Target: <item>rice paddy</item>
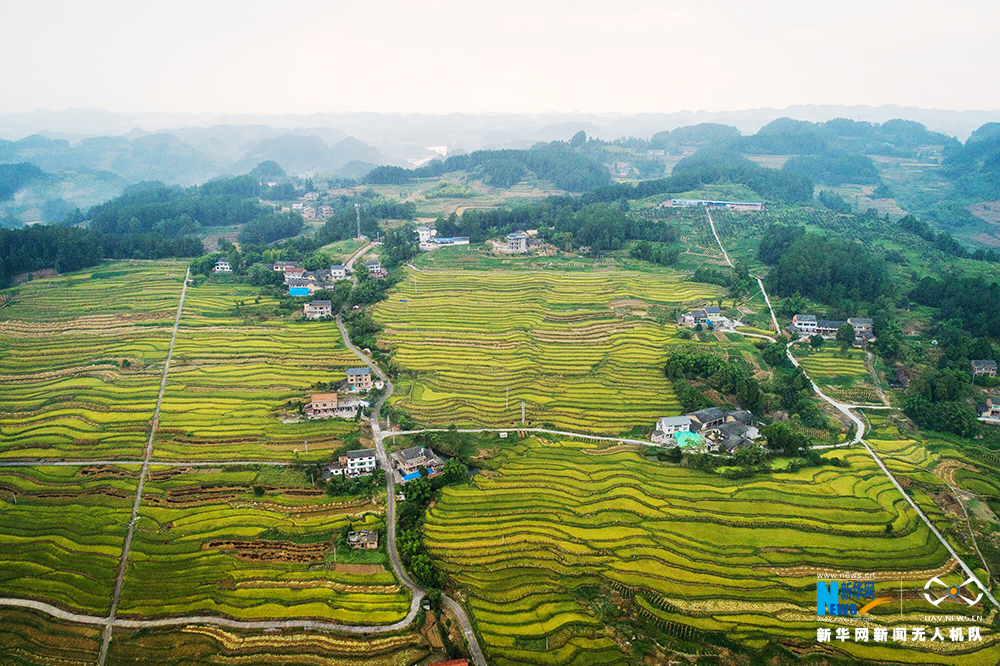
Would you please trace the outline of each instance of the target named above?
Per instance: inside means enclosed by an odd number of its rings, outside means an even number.
[[[360,662],[374,666],[405,666],[416,663],[428,654],[429,648],[419,635],[411,634],[380,637],[348,638],[318,632],[290,631],[265,634],[206,626],[189,626],[182,629],[123,631],[111,644],[107,666],[141,663],[155,663],[163,665],[211,664],[230,665],[235,663],[260,666],[276,664],[303,666],[351,666]]]
[[[865,363],[865,351],[851,347],[843,352],[836,343],[828,341],[820,350],[814,350],[803,342],[791,348],[793,353],[811,379],[827,394],[836,399],[855,404],[882,404],[881,399]]]
[[[905,624],[924,620],[916,592],[934,572],[943,575],[954,567],[948,554],[862,449],[826,453],[847,459],[847,468],[819,467],[736,482],[684,468],[659,465],[628,451],[596,456],[590,443],[528,439],[504,447],[498,471],[477,477],[469,486],[445,488],[442,500],[430,509],[425,527],[426,543],[436,561],[469,596],[469,606],[494,664],[625,664],[625,654],[608,635],[605,618],[613,615],[603,598],[692,638],[707,632],[725,632],[730,639],[757,647],[772,641],[814,652],[817,626],[839,626],[848,621],[830,617],[818,625],[815,610],[817,573],[832,571],[876,573],[876,590],[898,589],[902,578],[906,599]],[[934,648],[887,645],[821,646],[866,660],[878,658],[906,662],[990,664],[1000,653],[994,637],[975,650],[963,644]],[[898,610],[873,609],[873,622],[890,625],[898,620]],[[580,593],[595,586],[604,591],[596,597]]]
[[[361,498],[328,498],[321,490],[265,487],[260,495],[250,491],[258,474],[257,470],[181,472],[176,468],[153,468],[144,493],[118,615],[147,617],[210,614],[249,619],[272,618],[311,618],[347,624],[387,624],[403,619],[410,607],[410,590],[400,585],[377,553],[371,553],[372,564],[352,564],[351,552],[336,552],[336,544],[343,526],[377,525],[385,507]]]
[[[60,620],[43,613],[17,608],[0,608],[0,661],[7,666],[49,666],[55,664],[62,666],[91,666],[97,662],[101,638],[101,627],[70,622]]]
[[[138,458],[147,438],[184,273],[180,262],[111,262],[91,271],[33,281],[4,293],[14,297],[0,311],[0,457],[30,459],[49,457],[72,458]]]
[[[138,468],[49,467],[0,468],[0,596],[37,599],[77,613],[103,615],[109,612],[118,561],[122,551],[138,476]]]
[[[682,342],[676,335],[674,313],[686,305],[716,301],[720,293],[717,287],[683,280],[683,276],[623,273],[412,271],[376,309],[374,319],[385,328],[380,335],[401,371],[395,402],[422,423],[506,427],[520,423],[521,400],[525,403],[526,423],[608,433],[649,426],[657,417],[682,411],[662,368],[670,345]]]

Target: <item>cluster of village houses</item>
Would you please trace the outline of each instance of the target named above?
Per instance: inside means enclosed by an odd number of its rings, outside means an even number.
[[[873,328],[873,320],[869,318],[853,317],[849,318],[845,321],[817,319],[815,315],[803,314],[795,314],[788,332],[795,331],[804,336],[810,337],[817,335],[824,337],[835,337],[840,327],[846,323],[851,324],[857,340],[870,340],[874,339]]]
[[[295,261],[280,261],[272,264],[272,271],[283,273],[284,283],[287,287],[289,296],[308,296],[319,290],[335,288],[337,282],[348,278],[346,265],[340,264],[331,265],[329,268],[310,271],[298,266]],[[383,278],[388,274],[377,259],[364,262],[364,267],[368,270],[370,275],[376,278]],[[232,267],[228,257],[220,257],[214,262],[213,271],[217,273],[232,273]]]
[[[395,476],[396,483],[404,484],[423,475],[420,470],[425,470],[427,478],[432,478],[442,471],[446,461],[430,448],[416,446],[390,453],[389,458],[391,471]],[[371,475],[378,467],[375,449],[349,450],[335,461],[324,466],[321,477],[325,482],[336,476],[351,478]]]
[[[661,417],[657,422],[651,437],[651,441],[662,446],[673,446],[701,451],[733,453],[738,450],[752,447],[760,435],[753,414],[746,410],[726,411],[716,407],[710,407],[680,416],[668,417]]]
[[[335,417],[342,418],[356,418],[359,409],[370,407],[369,401],[359,399],[352,399],[342,400],[339,396],[339,390],[352,394],[366,393],[373,388],[380,389],[385,385],[381,380],[373,378],[371,369],[367,367],[347,368],[346,373],[346,379],[341,382],[337,392],[313,393],[310,400],[303,408],[303,414],[310,419],[323,419]]]

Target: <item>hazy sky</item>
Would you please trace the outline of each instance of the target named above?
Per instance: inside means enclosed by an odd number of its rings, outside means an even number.
[[[898,0],[733,0],[593,2],[587,0],[467,1],[156,0],[106,1],[0,0],[3,22],[0,44],[0,111],[97,107],[120,111],[290,113],[353,111],[435,112],[629,112],[739,109],[807,104],[897,104],[957,110],[1000,108],[998,69],[1000,58],[1000,2]]]

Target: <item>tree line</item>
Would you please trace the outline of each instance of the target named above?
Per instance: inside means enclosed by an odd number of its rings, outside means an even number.
[[[952,236],[944,231],[936,232],[926,221],[920,220],[912,215],[906,215],[897,222],[899,227],[925,240],[944,253],[961,258],[1000,263],[1000,255],[996,251],[983,248],[970,251]]]
[[[505,209],[468,209],[460,216],[453,214],[447,218],[440,218],[434,223],[439,237],[466,236],[473,242],[480,242],[521,229],[538,229],[539,237],[567,251],[588,246],[591,254],[617,250],[629,241],[636,240],[667,244],[677,241],[679,237],[678,229],[673,225],[627,212],[627,205],[623,206],[618,203],[585,203],[580,197],[551,197],[542,202]]]
[[[150,259],[197,256],[205,252],[201,241],[191,237],[169,238],[157,233],[107,234],[83,228],[39,225],[32,225],[21,230],[0,229],[0,287],[8,287],[16,275],[50,268],[60,273],[78,270],[97,265],[105,259]]]

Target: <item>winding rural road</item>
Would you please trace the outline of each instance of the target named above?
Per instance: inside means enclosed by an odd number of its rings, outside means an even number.
[[[385,383],[385,392],[373,406],[370,418],[371,427],[376,446],[376,454],[380,464],[386,473],[387,487],[387,550],[394,570],[401,582],[411,589],[413,597],[411,609],[413,614],[427,591],[410,579],[399,560],[396,544],[396,533],[394,475],[383,442],[384,436],[379,424],[379,410],[386,400],[393,394],[394,385],[378,366],[353,345],[347,331],[342,322],[342,315],[338,313],[336,321],[346,347],[368,366]],[[447,595],[442,595],[443,604],[456,615],[468,645],[469,652],[477,666],[488,666],[468,617],[461,605],[456,601]]]
[[[852,409],[893,409],[889,406],[863,407],[838,402],[825,395],[806,374],[815,393],[822,399],[844,414],[857,426],[852,444],[861,443],[878,466],[889,479],[931,531],[945,547],[971,580],[975,581],[986,597],[1000,609],[1000,603],[966,563],[962,560],[951,545],[928,518],[912,498],[905,491],[883,462],[863,438],[865,426],[861,418],[853,413]],[[758,276],[758,283],[771,314],[776,331],[780,332],[781,329],[768,295],[761,280]],[[709,211],[705,209],[713,233],[728,263],[732,265],[717,233]],[[790,351],[791,341],[786,347],[786,353],[790,361],[798,368],[799,364]]]

